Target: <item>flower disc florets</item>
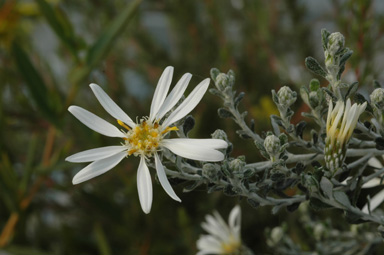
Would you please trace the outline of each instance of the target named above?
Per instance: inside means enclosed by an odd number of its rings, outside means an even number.
[[[148,118],[144,118],[132,129],[131,129],[119,120],[118,121],[119,124],[127,129],[125,141],[125,145],[127,148],[127,154],[137,156],[142,155],[146,157],[150,157],[157,151],[162,139],[167,132],[178,129],[175,127],[168,127],[163,129],[157,120],[152,123]]]

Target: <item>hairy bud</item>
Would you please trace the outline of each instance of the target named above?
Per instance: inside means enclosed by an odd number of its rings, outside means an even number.
[[[275,161],[277,156],[280,154],[280,146],[281,148],[280,140],[277,136],[273,135],[270,135],[266,137],[264,141],[264,147],[267,153],[270,155],[271,161]]]
[[[226,133],[224,133],[226,132],[220,129],[218,129],[214,131],[215,132],[211,134],[212,138],[216,139],[220,139],[228,142],[228,138]]]
[[[217,178],[217,173],[219,172],[220,168],[218,165],[210,163],[207,163],[203,165],[202,170],[203,176],[209,179],[214,180]]]
[[[218,90],[223,91],[229,86],[230,86],[230,78],[227,74],[223,73],[221,73],[217,75],[216,79],[215,84]]]
[[[242,170],[246,163],[245,164],[244,158],[239,158],[241,157],[237,158],[229,162],[229,168],[233,170],[234,171],[238,172]]]
[[[334,56],[340,49],[344,48],[345,40],[344,36],[339,32],[335,32],[331,34],[330,34],[328,38],[328,45],[327,49],[330,55]]]
[[[384,109],[384,89],[382,88],[377,88],[371,93],[370,97],[372,105],[379,110],[383,111]]]
[[[297,93],[293,91],[287,86],[283,86],[278,92],[277,94],[278,96],[279,104],[288,108],[289,107],[296,101],[297,97]]]

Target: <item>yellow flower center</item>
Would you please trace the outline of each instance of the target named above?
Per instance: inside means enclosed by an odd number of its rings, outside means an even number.
[[[139,124],[138,124],[132,129],[121,121],[117,120],[119,124],[126,129],[127,129],[125,141],[125,145],[127,148],[127,154],[136,156],[140,155],[150,157],[157,151],[161,141],[165,135],[169,132],[178,130],[177,127],[170,127],[162,128],[158,121],[152,122],[145,118],[146,119],[141,119]]]
[[[241,246],[241,242],[240,242],[234,238],[232,235],[230,239],[228,242],[222,243],[222,250],[223,254],[230,255],[237,255]]]

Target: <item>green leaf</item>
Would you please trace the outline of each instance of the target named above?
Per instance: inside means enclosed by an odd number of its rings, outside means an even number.
[[[234,118],[233,114],[229,111],[223,108],[219,108],[218,110],[218,114],[220,118]]]
[[[194,190],[196,188],[201,185],[202,182],[199,180],[197,181],[195,181],[191,184],[185,187],[184,186],[183,192],[190,192]]]
[[[57,127],[59,127],[59,121],[55,112],[55,108],[50,100],[51,96],[48,91],[47,87],[42,78],[38,72],[33,65],[28,56],[24,51],[18,44],[14,42],[12,46],[12,52],[16,62],[18,68],[25,81],[28,90],[33,100],[38,108],[46,119]]]
[[[309,95],[308,95],[309,93],[308,88],[306,86],[302,86],[300,89],[300,94],[304,102],[308,105],[309,105]]]
[[[249,198],[248,197],[247,202],[254,208],[258,208],[260,205],[261,204],[257,201],[253,199]]]
[[[63,43],[65,44],[76,59],[78,58],[77,51],[77,45],[80,40],[75,36],[73,27],[66,16],[62,11],[57,8],[52,8],[52,6],[48,4],[45,0],[35,0],[39,6],[41,12],[44,16],[50,26]]]
[[[111,251],[111,249],[104,231],[100,223],[98,222],[97,221],[94,225],[94,227],[93,231],[96,238],[99,251],[101,255],[108,255],[112,254]]]
[[[325,203],[320,200],[313,197],[311,197],[309,201],[309,204],[311,208],[317,211],[325,209],[329,209],[333,207]]]
[[[216,77],[220,74],[220,71],[216,68],[212,68],[210,71],[210,73],[211,77],[214,82],[216,81]]]
[[[323,176],[320,182],[320,186],[325,195],[329,198],[332,198],[333,196],[333,185],[330,180]]]
[[[377,88],[382,88],[381,83],[380,85],[379,81],[376,80],[372,81],[374,82],[374,86],[375,90]]]
[[[192,130],[195,125],[195,121],[192,115],[188,115],[185,120],[183,124],[183,131],[185,136],[187,136],[190,131]]]
[[[51,252],[47,252],[28,246],[24,247],[24,246],[11,245],[9,246],[8,246],[4,249],[5,253],[5,254],[22,255],[48,255],[52,254]]]
[[[239,103],[240,103],[240,101],[244,98],[245,94],[244,92],[240,92],[242,93],[238,93],[240,94],[235,98],[234,103],[235,108],[237,108]]]
[[[329,32],[325,29],[323,29],[321,30],[322,44],[324,51],[327,49],[328,43],[328,38],[330,34],[330,32]]]
[[[99,63],[109,52],[118,36],[124,31],[134,16],[138,7],[142,0],[135,0],[129,5],[124,9],[121,12],[112,23],[99,38],[89,50],[86,57],[86,62],[89,67],[93,67],[99,64]]]
[[[325,78],[327,74],[326,72],[320,65],[315,58],[311,57],[307,57],[305,60],[305,64],[308,69],[314,73],[321,76]]]
[[[345,96],[345,101],[348,97],[349,96],[353,94],[357,91],[358,87],[358,82],[353,82],[355,83],[350,84],[348,88],[348,90]]]
[[[346,61],[350,58],[353,53],[353,51],[348,49],[349,48],[346,48],[347,52],[341,56],[341,57],[339,65],[339,71],[337,75],[337,79],[340,79],[341,75],[344,71],[345,69],[345,65]]]
[[[275,90],[273,90],[271,91],[272,95],[273,102],[277,105],[279,105],[279,99],[277,93],[276,94]]]
[[[300,121],[296,126],[295,130],[296,136],[301,138],[303,137],[303,133],[305,128],[307,124],[305,121]]]
[[[310,81],[310,85],[309,86],[311,91],[317,91],[320,87],[320,83],[318,79],[313,79]]]
[[[352,206],[348,197],[344,192],[340,191],[336,191],[335,193],[334,191],[334,196],[335,200],[347,208],[351,208]]]

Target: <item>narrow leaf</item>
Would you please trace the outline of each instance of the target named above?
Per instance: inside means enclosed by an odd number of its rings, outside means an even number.
[[[75,58],[77,59],[77,46],[79,39],[75,36],[73,27],[66,16],[61,10],[55,9],[49,4],[44,0],[35,0],[39,6],[41,13],[43,14],[51,28],[53,29],[56,34],[60,39],[68,48]]]
[[[86,62],[88,66],[93,67],[96,65],[107,55],[115,41],[128,25],[134,16],[138,7],[142,0],[135,0],[129,5],[124,9],[121,12],[112,23],[99,38],[95,43],[89,50],[86,57]]]
[[[38,72],[33,65],[28,56],[24,51],[17,43],[13,43],[12,48],[12,52],[19,70],[24,79],[27,86],[29,92],[32,98],[36,105],[44,116],[49,121],[53,124],[58,127],[59,126],[59,122],[55,113],[54,109],[50,103],[50,96],[48,92],[47,87],[42,78]]]

